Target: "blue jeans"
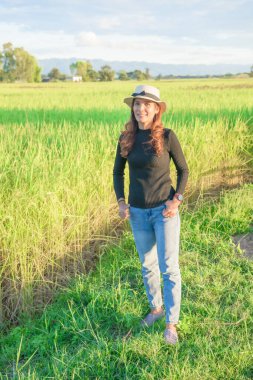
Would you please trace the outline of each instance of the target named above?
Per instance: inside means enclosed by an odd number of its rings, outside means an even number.
[[[161,212],[166,208],[165,204],[158,207],[143,209],[130,206],[129,211],[130,215],[129,219],[135,242],[137,251],[139,256],[142,267],[142,273],[144,284],[151,309],[162,307],[163,303],[161,289],[161,273],[163,278],[163,292],[166,317],[166,323],[178,323],[180,311],[181,297],[181,277],[179,265],[180,220],[179,211],[172,217],[164,217]]]

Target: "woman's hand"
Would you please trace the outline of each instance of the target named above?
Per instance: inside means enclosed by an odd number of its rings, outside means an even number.
[[[119,204],[119,215],[121,219],[128,219],[129,217],[129,205],[124,202],[121,201]]]
[[[166,207],[167,208],[163,210],[162,213],[164,217],[171,217],[175,216],[178,210],[178,207],[181,202],[176,200],[169,200],[165,202]]]

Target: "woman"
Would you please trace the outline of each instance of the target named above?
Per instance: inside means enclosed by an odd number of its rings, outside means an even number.
[[[181,279],[179,263],[180,218],[178,208],[182,201],[189,173],[187,164],[179,142],[174,132],[170,129],[164,128],[161,120],[162,114],[166,109],[166,103],[160,100],[160,93],[157,88],[145,85],[136,86],[135,93],[123,100],[131,109],[131,117],[119,139],[113,171],[114,188],[119,206],[119,216],[123,219],[129,218],[136,246],[142,267],[142,274],[145,288],[151,311],[141,322],[142,326],[149,326],[166,314],[166,328],[164,333],[165,343],[174,344],[178,341],[176,326],[179,318],[181,299]],[[124,170],[128,161],[130,179],[128,203],[125,202],[124,185]],[[173,187],[170,175],[170,158],[172,158],[177,170],[177,179],[176,192]],[[160,274],[163,278],[163,289],[165,312],[162,307],[163,303],[161,291]]]

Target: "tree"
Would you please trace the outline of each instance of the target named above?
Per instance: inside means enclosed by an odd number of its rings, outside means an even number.
[[[110,81],[114,80],[115,73],[111,68],[109,65],[105,65],[103,66],[102,66],[100,71],[99,72],[99,77],[100,81]]]
[[[233,74],[231,73],[227,73],[223,76],[226,78],[229,78],[233,76]]]
[[[160,74],[158,74],[155,79],[157,80],[161,80],[162,79],[162,75]]]
[[[249,75],[251,76],[249,77],[253,77],[253,66],[252,64],[250,71]]]
[[[135,70],[134,74],[136,79],[138,80],[142,80],[146,79],[145,74],[140,70]]]
[[[76,75],[81,76],[83,81],[96,81],[98,78],[98,74],[93,68],[90,62],[88,61],[78,61],[76,62],[71,64],[70,66],[70,70],[72,75]]]
[[[132,72],[128,72],[127,74],[129,78],[137,80],[145,80],[146,78],[146,74],[140,70],[135,70]]]
[[[13,82],[15,79],[15,62],[13,45],[9,42],[4,44],[3,45],[3,54],[2,52],[3,58],[3,80]]]
[[[92,68],[90,69],[88,69],[87,74],[90,81],[97,81],[99,77],[99,75],[97,71],[96,71]]]
[[[16,80],[30,82],[36,82],[41,81],[41,75],[40,77],[41,70],[38,66],[35,58],[32,56],[22,48],[15,48],[14,50],[15,62],[15,72]]]
[[[63,72],[62,74],[59,69],[54,67],[48,74],[48,77],[53,81],[62,80],[60,81],[65,81],[67,78],[67,74],[66,76]]]
[[[144,78],[149,80],[151,77],[150,73],[149,68],[146,68],[145,71],[145,77],[147,78]]]
[[[3,50],[0,55],[1,66],[0,73],[0,79],[5,81],[12,82],[16,80],[29,82],[40,81],[41,79],[41,69],[38,65],[36,59],[21,47],[19,48],[13,48],[13,44],[9,42],[4,44],[3,45]]]
[[[92,65],[87,61],[77,61],[76,64],[76,74],[80,76],[82,76],[82,80],[85,81],[89,81],[90,77],[89,79],[88,71],[92,69]]]
[[[126,81],[124,80],[129,80],[130,78],[128,76],[126,71],[125,70],[121,70],[119,73],[119,77],[118,75],[119,80]]]
[[[48,72],[48,77],[52,80],[60,80],[62,75],[59,69],[54,67],[54,69],[53,67],[49,73]]]
[[[41,68],[38,66],[36,66],[34,73],[34,81],[36,82],[40,82],[41,80]]]

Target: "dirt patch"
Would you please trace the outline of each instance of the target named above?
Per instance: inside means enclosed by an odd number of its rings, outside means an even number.
[[[245,234],[232,236],[233,241],[236,246],[237,247],[239,247],[243,252],[244,250],[245,255],[248,259],[253,260],[253,232],[249,232]]]

